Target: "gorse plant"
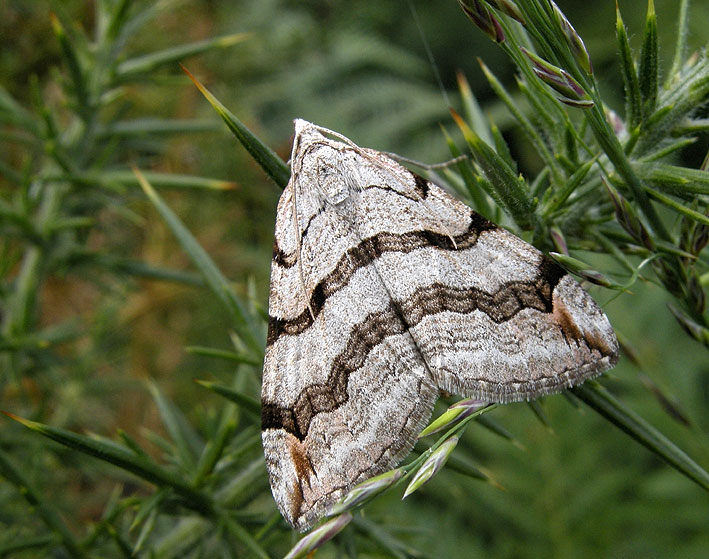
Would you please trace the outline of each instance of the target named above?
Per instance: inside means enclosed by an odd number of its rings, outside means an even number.
[[[0,90],[0,117],[5,127],[4,140],[15,148],[7,152],[11,159],[1,163],[5,181],[0,207],[3,234],[2,257],[2,361],[1,383],[7,383],[42,374],[47,363],[57,360],[52,355],[57,344],[79,335],[79,326],[71,321],[58,324],[42,324],[41,289],[51,278],[82,270],[177,280],[189,279],[184,275],[115,256],[104,250],[93,250],[89,242],[92,231],[101,228],[101,211],[117,213],[127,220],[139,218],[125,205],[138,183],[126,163],[149,160],[148,139],[174,133],[207,130],[213,126],[210,122],[120,118],[130,109],[132,87],[156,81],[152,73],[163,66],[210,49],[227,47],[244,39],[240,34],[182,46],[144,56],[126,58],[121,47],[151,18],[161,15],[158,6],[129,18],[129,2],[98,2],[94,35],[91,39],[60,17],[61,11],[51,16],[54,33],[60,47],[66,71],[54,83],[59,89],[59,100],[46,101],[36,79],[31,83],[32,109],[24,107],[4,90]],[[152,183],[160,186],[217,190],[233,188],[233,183],[200,177],[151,172]]]
[[[517,108],[514,99],[485,67],[485,75],[515,116],[546,166],[533,182],[514,189],[503,187],[513,181],[514,163],[503,157],[508,152],[497,138],[498,153],[483,149],[482,137],[492,137],[489,128],[479,119],[475,119],[476,129],[465,132],[478,165],[508,171],[506,177],[490,172],[481,183],[522,229],[534,229],[538,244],[557,245],[560,262],[591,282],[624,290],[630,283],[618,284],[568,256],[566,245],[610,255],[634,282],[640,269],[637,258],[651,265],[655,277],[678,301],[671,311],[690,335],[705,345],[709,342],[702,275],[707,272],[706,261],[699,255],[708,242],[709,212],[706,195],[709,191],[709,175],[705,169],[694,169],[672,165],[674,153],[695,141],[706,125],[698,113],[709,97],[706,56],[686,58],[687,2],[681,2],[676,56],[666,81],[660,84],[657,24],[653,3],[649,3],[639,64],[635,64],[619,9],[616,30],[627,103],[623,119],[604,105],[588,52],[578,34],[553,2],[459,2],[470,19],[498,41],[520,70],[519,86],[524,100],[534,109],[534,122]],[[528,51],[530,38],[540,54]],[[575,115],[564,106],[580,108]],[[657,206],[668,210],[663,216]]]
[[[423,485],[445,469],[478,481],[481,503],[480,531],[487,530],[485,516],[505,518],[484,488],[498,487],[497,476],[472,462],[480,443],[462,435],[474,423],[508,447],[515,439],[494,416],[502,407],[466,401],[451,405],[421,435],[437,437],[433,444],[418,446],[408,464],[357,486],[333,511],[334,517],[297,542],[271,500],[260,443],[259,383],[265,337],[264,305],[250,292],[241,296],[158,192],[161,187],[226,190],[234,184],[202,177],[139,171],[165,148],[164,135],[213,129],[214,122],[125,118],[137,87],[161,81],[154,71],[198,53],[234,45],[246,37],[233,35],[127,58],[129,41],[164,8],[160,3],[138,11],[129,0],[98,0],[91,37],[74,26],[58,4],[52,23],[63,66],[51,81],[60,103],[35,81],[28,107],[0,88],[0,120],[6,149],[0,161],[0,372],[4,408],[13,419],[61,445],[21,432],[8,420],[0,428],[0,504],[0,557],[249,557],[305,556],[344,529],[333,557],[421,557],[436,546],[415,544],[437,536],[417,533],[429,517],[422,501],[407,506],[423,515],[404,528],[397,517],[406,506],[393,504],[402,494],[415,500]],[[558,7],[549,0],[458,1],[466,15],[502,48],[518,68],[517,92],[510,92],[482,62],[485,76],[542,162],[534,177],[521,174],[500,129],[483,114],[464,77],[459,78],[462,108],[452,116],[472,157],[464,158],[449,129],[443,131],[455,164],[420,171],[458,194],[483,215],[509,226],[583,279],[614,291],[620,299],[643,281],[659,285],[674,299],[669,311],[694,340],[697,353],[709,345],[709,324],[705,306],[709,261],[704,251],[709,238],[709,172],[677,165],[677,154],[708,131],[703,113],[709,100],[709,58],[686,52],[688,1],[681,1],[674,59],[664,80],[659,72],[658,25],[651,0],[637,62],[619,11],[615,30],[627,106],[621,116],[606,105],[584,42]],[[156,453],[121,430],[118,441],[68,429],[92,420],[59,421],[52,413],[62,382],[77,386],[76,408],[85,406],[90,395],[79,341],[93,325],[74,320],[51,323],[43,294],[47,285],[63,276],[86,276],[97,284],[137,277],[209,288],[230,321],[233,349],[193,347],[190,352],[234,364],[231,382],[199,381],[194,390],[223,396],[209,409],[183,413],[155,384],[148,385],[166,433],[143,432]],[[120,254],[121,235],[97,250],[95,240],[106,213],[133,223],[143,222],[129,203],[142,191],[191,260],[197,274],[159,267]],[[582,401],[705,490],[709,490],[709,474],[670,440],[595,381],[572,390],[568,397],[574,405]],[[88,479],[118,478],[118,486],[99,517],[81,535],[67,517],[79,513],[79,504],[56,503],[52,495],[68,484],[77,469]],[[290,173],[287,165],[197,80],[196,85],[256,161],[279,187],[286,186]],[[543,424],[555,425],[539,402],[529,406]],[[683,420],[682,411],[660,393],[662,404]],[[455,508],[455,504],[431,491],[433,504]],[[631,339],[618,332],[632,361]],[[97,462],[114,466],[109,470],[91,470]],[[508,547],[506,556],[534,543]],[[693,507],[700,527],[706,514]],[[79,455],[88,455],[99,460],[76,462]],[[460,496],[467,488],[441,493]],[[540,480],[533,478],[526,485],[537,488]],[[584,467],[580,479],[593,477]]]
[[[5,146],[0,171],[4,179],[0,191],[0,381],[4,408],[38,419],[61,419],[57,411],[63,403],[73,411],[63,422],[81,423],[100,419],[91,416],[92,398],[105,397],[113,388],[85,378],[81,341],[93,327],[103,328],[103,332],[90,331],[99,340],[112,334],[110,324],[82,323],[74,317],[51,323],[52,305],[44,299],[48,285],[68,276],[114,286],[131,276],[200,285],[198,275],[162,268],[122,256],[118,238],[97,249],[95,236],[102,236],[106,220],[117,217],[128,225],[143,221],[129,206],[139,193],[138,181],[127,163],[148,163],[165,135],[214,129],[208,121],[125,118],[139,99],[136,88],[158,84],[167,77],[155,73],[162,67],[212,49],[230,47],[246,38],[239,34],[183,45],[141,56],[127,57],[125,47],[141,28],[162,15],[165,7],[158,4],[134,14],[130,1],[97,1],[93,34],[84,34],[64,13],[60,2],[50,20],[65,69],[44,92],[36,78],[31,83],[32,101],[27,107],[0,88],[0,118]],[[42,460],[44,451],[4,429],[0,454],[0,474],[15,486],[14,497],[6,484],[1,491],[4,511],[0,556],[24,550],[35,557],[38,549],[55,548],[72,557],[101,552],[107,537],[122,548],[141,549],[134,541],[129,546],[107,521],[80,540],[64,522],[44,483],[44,492],[34,486],[45,478],[43,472],[66,460],[66,454]],[[93,440],[95,454],[114,457],[128,471],[135,471],[144,459],[143,478],[157,480],[164,472],[156,471],[127,434],[122,455],[115,443]],[[231,182],[196,176],[154,172],[146,174],[155,186],[219,191],[234,188]],[[109,504],[108,517],[135,506],[129,501]],[[205,509],[205,501],[192,493],[191,506]],[[56,475],[56,482],[67,483],[67,475]],[[115,453],[103,455],[105,444]],[[16,501],[21,495],[26,501],[24,507]],[[163,408],[168,405],[155,393]],[[30,506],[37,513],[28,517]],[[158,494],[151,501],[162,501]]]

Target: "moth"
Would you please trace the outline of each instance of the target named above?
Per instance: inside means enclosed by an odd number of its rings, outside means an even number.
[[[395,466],[409,453],[419,432],[426,426],[440,392],[502,403],[529,400],[575,386],[615,365],[619,346],[607,317],[580,285],[550,258],[521,239],[484,218],[441,189],[377,151],[359,147],[341,135],[298,118],[291,156],[291,178],[278,203],[271,275],[268,331],[262,384],[262,438],[273,497],[286,520],[299,531],[307,530],[356,484]]]

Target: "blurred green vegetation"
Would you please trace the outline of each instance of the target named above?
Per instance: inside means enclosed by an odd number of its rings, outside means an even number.
[[[414,2],[417,19],[406,2],[337,2],[330,0],[198,0],[155,3],[160,12],[121,47],[128,58],[218,36],[247,32],[247,40],[180,60],[244,122],[287,160],[295,116],[341,132],[359,144],[434,163],[450,157],[438,123],[453,131],[446,102],[426,55],[425,36],[451,105],[461,108],[454,73],[464,72],[483,108],[500,127],[523,173],[538,170],[542,164],[487,83],[475,58],[482,58],[506,84],[514,84],[512,67],[498,48],[468,22],[456,2]],[[474,481],[448,470],[402,503],[395,491],[374,502],[340,537],[343,553],[356,547],[360,557],[705,557],[709,546],[707,494],[590,411],[556,395],[543,402],[550,427],[545,427],[525,405],[504,406],[493,414],[519,444],[511,443],[476,425],[469,428],[455,451],[485,469],[503,488]],[[117,267],[67,263],[53,268],[38,292],[36,315],[39,330],[62,323],[68,330],[49,352],[29,350],[15,371],[1,370],[0,408],[55,427],[112,438],[119,429],[140,442],[152,457],[170,456],[165,441],[180,440],[145,381],[153,380],[183,422],[187,440],[210,440],[227,416],[223,399],[193,382],[194,378],[209,379],[253,395],[258,393],[258,373],[236,370],[232,362],[184,350],[188,345],[233,349],[230,318],[219,300],[206,290],[187,283],[159,281]],[[106,158],[96,157],[95,168],[126,171],[132,163],[148,171],[216,178],[237,183],[233,190],[159,187],[161,195],[256,312],[266,304],[275,205],[280,192],[225,129],[175,62],[150,71],[139,83],[126,82],[121,101],[100,114],[106,122],[135,119],[200,119],[200,132],[134,136],[124,143],[107,141]],[[638,282],[623,296],[596,287],[590,290],[636,355],[636,364],[625,358],[604,384],[699,463],[709,466],[709,361],[706,350],[684,333],[666,306],[672,298],[656,284]],[[129,556],[109,527],[114,496],[145,498],[152,494],[147,485],[117,468],[57,445],[5,419],[0,426],[0,447],[82,542],[94,532],[106,538],[100,557]],[[63,51],[52,29],[50,12],[92,34],[97,4],[86,1],[7,0],[0,5],[0,85],[28,111],[36,110],[35,89],[63,126],[72,108],[58,86]],[[95,222],[79,236],[87,248],[118,259],[182,271],[191,270],[186,254],[136,184],[87,196],[85,215]],[[607,103],[620,113],[624,104],[615,37],[615,2],[561,1],[557,2],[586,41]],[[235,510],[244,505],[243,523],[250,528],[266,519],[263,540],[272,556],[285,553],[294,541],[271,503],[258,444],[243,455],[230,454],[221,475],[252,488],[233,499]],[[0,557],[68,556],[14,486],[2,478],[0,486]],[[195,544],[184,533],[198,533],[199,521],[182,514],[179,501],[173,513],[156,517],[154,557],[208,557],[212,548]],[[3,133],[0,140],[2,163],[29,175],[43,155]],[[663,70],[671,64],[678,3],[672,0],[656,1]],[[709,39],[709,4],[695,1],[691,7],[689,49],[703,48]],[[647,2],[632,0],[619,3],[634,47],[639,50]],[[709,147],[706,136],[677,155],[677,162],[698,169]],[[12,278],[21,241],[9,235],[0,264]],[[9,551],[8,542],[46,535],[50,540],[26,551]],[[686,418],[686,424],[671,414],[657,390]],[[332,545],[317,552],[317,558],[342,556]],[[0,193],[11,195],[11,181],[0,177]],[[127,532],[129,521],[116,512],[116,525]],[[167,539],[170,532],[187,544],[185,550]],[[253,443],[254,433],[244,432],[242,438]]]

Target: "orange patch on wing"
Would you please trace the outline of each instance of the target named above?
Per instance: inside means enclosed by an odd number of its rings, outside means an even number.
[[[573,339],[577,341],[585,340],[584,336],[572,317],[567,308],[557,297],[554,297],[553,304],[553,311],[552,315],[555,322],[561,329],[567,339]]]
[[[289,449],[291,460],[295,467],[296,475],[299,481],[293,486],[291,497],[292,509],[291,513],[293,518],[300,516],[300,510],[305,499],[303,488],[304,482],[310,485],[310,478],[314,471],[303,444],[296,438],[291,436],[289,439]]]

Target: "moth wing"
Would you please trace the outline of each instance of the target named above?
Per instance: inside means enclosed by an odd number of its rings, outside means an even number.
[[[264,366],[262,396],[262,435],[267,467],[274,497],[284,517],[299,530],[306,530],[355,484],[393,467],[409,452],[417,435],[427,422],[437,395],[418,349],[396,309],[392,306],[386,288],[376,271],[356,249],[361,243],[349,220],[331,206],[313,206],[309,214],[298,216],[301,250],[294,225],[294,186],[290,183],[279,203],[269,305],[270,323]],[[302,207],[310,207],[303,199]]]
[[[272,492],[284,517],[299,530],[307,529],[356,483],[394,466],[410,449],[417,434],[428,420],[439,389],[501,402],[532,398],[577,384],[611,366],[617,358],[617,342],[605,315],[573,279],[529,244],[489,222],[435,186],[408,171],[383,154],[328,140],[312,124],[298,121],[293,160],[304,180],[290,181],[279,202],[269,304],[269,331],[265,358],[262,397],[263,440]]]
[[[531,245],[485,219],[432,183],[424,186],[419,179],[400,167],[400,183],[409,185],[409,189],[366,191],[377,192],[376,203],[364,195],[358,209],[358,223],[370,223],[366,217],[388,207],[388,230],[398,232],[398,237],[389,236],[389,245],[376,261],[376,268],[398,308],[437,386],[447,392],[498,402],[528,400],[579,384],[613,366],[617,359],[618,344],[607,317],[577,282],[555,263]],[[410,230],[412,220],[418,224],[418,233]],[[422,195],[417,203],[408,199],[417,194]]]

